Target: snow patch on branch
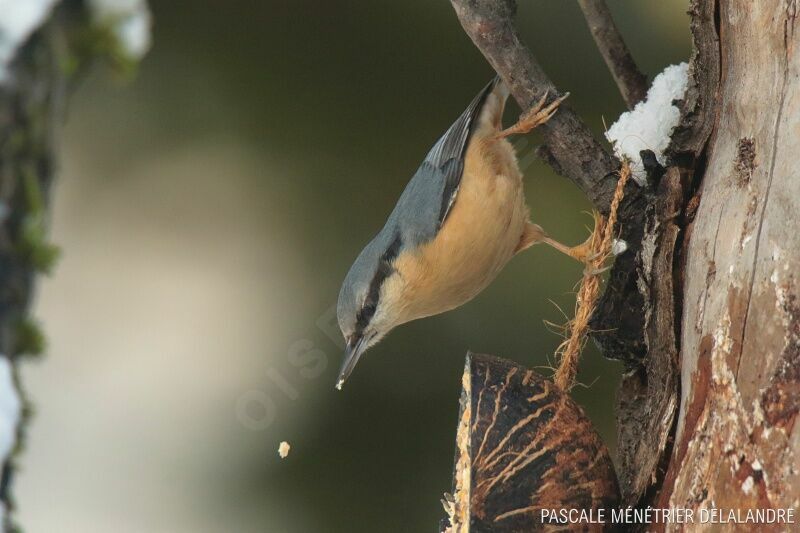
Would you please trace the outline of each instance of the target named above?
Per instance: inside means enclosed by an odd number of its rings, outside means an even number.
[[[123,52],[132,59],[139,60],[144,56],[151,46],[151,30],[152,18],[146,0],[88,0],[94,21],[99,24],[110,28]]]
[[[98,24],[108,27],[116,39],[122,52],[132,60],[140,60],[151,47],[151,28],[152,18],[146,0],[88,0],[93,20]],[[43,25],[58,0],[0,0],[0,84],[7,84],[12,81],[10,66],[20,48],[37,29]]]
[[[9,66],[16,55],[17,51],[27,40],[33,32],[43,24],[57,0],[0,0],[0,84],[8,83],[11,79]]]
[[[643,150],[652,150],[661,165],[666,164],[663,153],[669,145],[671,134],[680,121],[680,110],[673,105],[673,101],[682,99],[688,86],[688,64],[684,62],[678,65],[669,66],[653,80],[645,101],[638,103],[633,110],[623,113],[605,134],[606,138],[614,144],[615,152],[619,158],[625,157],[631,161],[632,176],[640,185],[644,184],[646,176],[639,152]]]

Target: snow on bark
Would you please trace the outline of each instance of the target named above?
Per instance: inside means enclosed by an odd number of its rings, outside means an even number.
[[[664,152],[669,144],[671,134],[680,121],[680,111],[672,102],[683,99],[688,83],[688,63],[681,64],[669,66],[655,78],[647,94],[646,100],[637,104],[633,110],[623,113],[605,134],[607,139],[614,144],[616,155],[630,159],[633,177],[638,183],[643,184],[646,176],[640,154],[641,150],[653,150],[660,164],[665,165]]]
[[[0,458],[5,459],[10,454],[14,447],[16,438],[16,427],[19,420],[21,406],[21,402],[13,379],[13,371],[9,359],[4,356],[0,356]]]
[[[113,32],[121,48],[131,59],[138,60],[144,56],[151,46],[151,14],[145,0],[91,0],[89,2],[94,20],[99,24],[108,26]]]
[[[19,49],[27,40],[30,35],[45,21],[57,0],[0,0],[0,84],[8,83],[11,79],[9,67]]]
[[[14,381],[11,363],[7,357],[0,355],[0,463],[4,463],[16,447],[17,427],[21,413],[21,401]],[[0,502],[0,524],[4,523],[6,511],[4,503]]]

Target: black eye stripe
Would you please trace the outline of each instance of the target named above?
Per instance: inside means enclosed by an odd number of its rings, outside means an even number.
[[[357,320],[357,331],[362,332],[366,327],[374,315],[376,310],[376,303],[365,303],[358,313]]]
[[[382,284],[385,280],[394,270],[392,264],[397,255],[402,244],[401,238],[398,232],[390,245],[381,257],[377,268],[369,287],[366,297],[357,315],[356,332],[360,335],[369,323],[376,312]]]

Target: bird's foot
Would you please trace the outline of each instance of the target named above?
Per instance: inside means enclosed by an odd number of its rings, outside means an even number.
[[[522,251],[534,244],[543,243],[547,244],[558,251],[584,264],[586,273],[599,274],[608,269],[602,266],[607,254],[599,249],[599,242],[594,242],[601,237],[594,231],[582,244],[570,247],[550,237],[539,225],[528,222],[514,253]],[[599,221],[599,215],[595,214],[595,226]]]
[[[568,97],[570,93],[566,93],[549,104],[545,105],[550,92],[545,92],[538,102],[530,109],[522,114],[519,118],[516,124],[498,133],[496,139],[502,139],[515,134],[524,134],[547,122],[555,113],[558,109],[560,103]]]
[[[583,243],[576,246],[566,248],[565,253],[574,259],[589,266],[603,254],[594,250],[593,241],[593,236],[591,236]]]

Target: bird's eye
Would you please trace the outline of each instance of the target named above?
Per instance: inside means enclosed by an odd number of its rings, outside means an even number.
[[[366,301],[358,313],[357,320],[359,326],[363,329],[370,321],[374,315],[376,311],[376,303],[373,301]]]
[[[371,318],[374,314],[376,310],[376,304],[373,302],[369,302],[364,305],[362,309],[362,314],[366,317]]]

